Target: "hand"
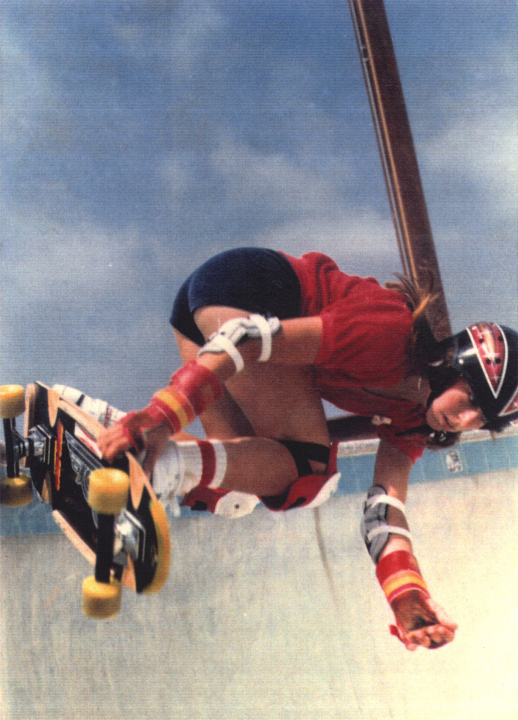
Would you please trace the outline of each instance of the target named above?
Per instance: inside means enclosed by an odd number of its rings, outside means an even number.
[[[141,463],[144,471],[148,478],[151,478],[152,472],[157,460],[171,436],[169,428],[161,425],[145,433],[145,439],[146,453],[144,459]]]
[[[438,648],[452,641],[458,626],[453,622],[442,608],[430,598],[418,592],[414,591],[396,598],[391,605],[394,612],[397,625],[390,626],[390,632],[401,640],[408,650],[413,651],[420,646],[430,649]]]
[[[102,431],[99,435],[97,440],[97,444],[103,456],[108,462],[112,462],[119,453],[132,449],[142,449],[148,444],[146,434],[158,425],[157,421],[149,415],[147,409],[130,413],[110,427]]]

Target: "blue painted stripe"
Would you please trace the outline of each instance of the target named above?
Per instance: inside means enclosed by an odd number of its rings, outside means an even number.
[[[434,482],[454,477],[461,477],[484,473],[496,473],[518,467],[518,431],[508,435],[503,435],[494,440],[489,437],[487,439],[464,442],[452,449],[425,453],[422,459],[415,464],[411,472],[410,483]],[[22,508],[11,508],[0,506],[0,536],[16,536],[60,532],[53,520],[50,506],[39,502],[36,497],[32,504]],[[338,490],[339,495],[366,492],[372,483],[375,458],[375,443],[368,443],[370,452],[363,454],[352,454],[338,459],[338,468],[342,475]],[[201,513],[194,513],[187,508],[181,508],[181,517],[191,517]]]

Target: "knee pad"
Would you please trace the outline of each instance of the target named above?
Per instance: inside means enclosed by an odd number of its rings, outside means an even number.
[[[329,465],[331,453],[331,448],[325,445],[315,443],[287,440],[276,440],[290,452],[296,464],[299,477],[307,475],[314,474],[309,461],[314,461]]]
[[[257,496],[240,492],[223,490],[198,486],[185,495],[181,503],[182,506],[187,507],[194,511],[205,512],[209,512],[230,519],[238,519],[251,513],[260,502],[260,500]]]
[[[282,495],[274,497],[260,497],[265,506],[274,511],[284,511],[302,507],[311,508],[319,506],[328,500],[337,490],[341,474],[337,472],[337,460],[338,442],[333,443],[331,447],[314,443],[282,440],[278,441],[290,451],[299,471],[299,478],[292,483]],[[323,474],[313,473],[309,460],[327,463],[327,472]]]

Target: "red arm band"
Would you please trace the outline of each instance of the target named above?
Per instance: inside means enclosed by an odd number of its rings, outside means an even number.
[[[376,575],[390,605],[399,596],[412,591],[417,591],[421,593],[426,597],[430,597],[426,584],[420,572],[419,567],[415,558],[412,554],[406,551],[395,551],[383,557],[378,563],[376,569]]]
[[[200,414],[214,403],[223,395],[224,387],[222,383],[214,373],[204,366],[199,365],[196,361],[192,361],[173,374],[169,386],[157,392],[153,397],[148,407],[138,412],[129,413],[120,421],[125,435],[136,451],[140,452],[144,447],[143,437],[146,432],[162,424],[167,426],[174,433],[178,432],[193,421]]]
[[[175,434],[192,422],[199,415],[214,403],[223,395],[224,387],[219,378],[209,369],[193,360],[172,375],[169,386],[157,392],[153,397],[147,409],[148,413],[159,423],[166,423]]]

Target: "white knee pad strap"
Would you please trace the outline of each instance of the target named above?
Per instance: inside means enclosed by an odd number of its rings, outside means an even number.
[[[198,354],[211,353],[217,354],[225,352],[231,357],[236,368],[236,372],[240,372],[244,367],[244,361],[237,347],[239,343],[247,339],[261,339],[261,351],[257,362],[267,362],[270,358],[272,350],[272,337],[281,327],[279,319],[274,317],[267,319],[261,315],[253,314],[246,318],[239,317],[230,319],[221,326],[218,331],[211,336],[208,341],[201,349]]]
[[[221,441],[215,440],[210,440],[214,450],[215,456],[215,465],[214,476],[208,487],[214,489],[220,487],[225,477],[227,466],[227,453],[224,445]]]

